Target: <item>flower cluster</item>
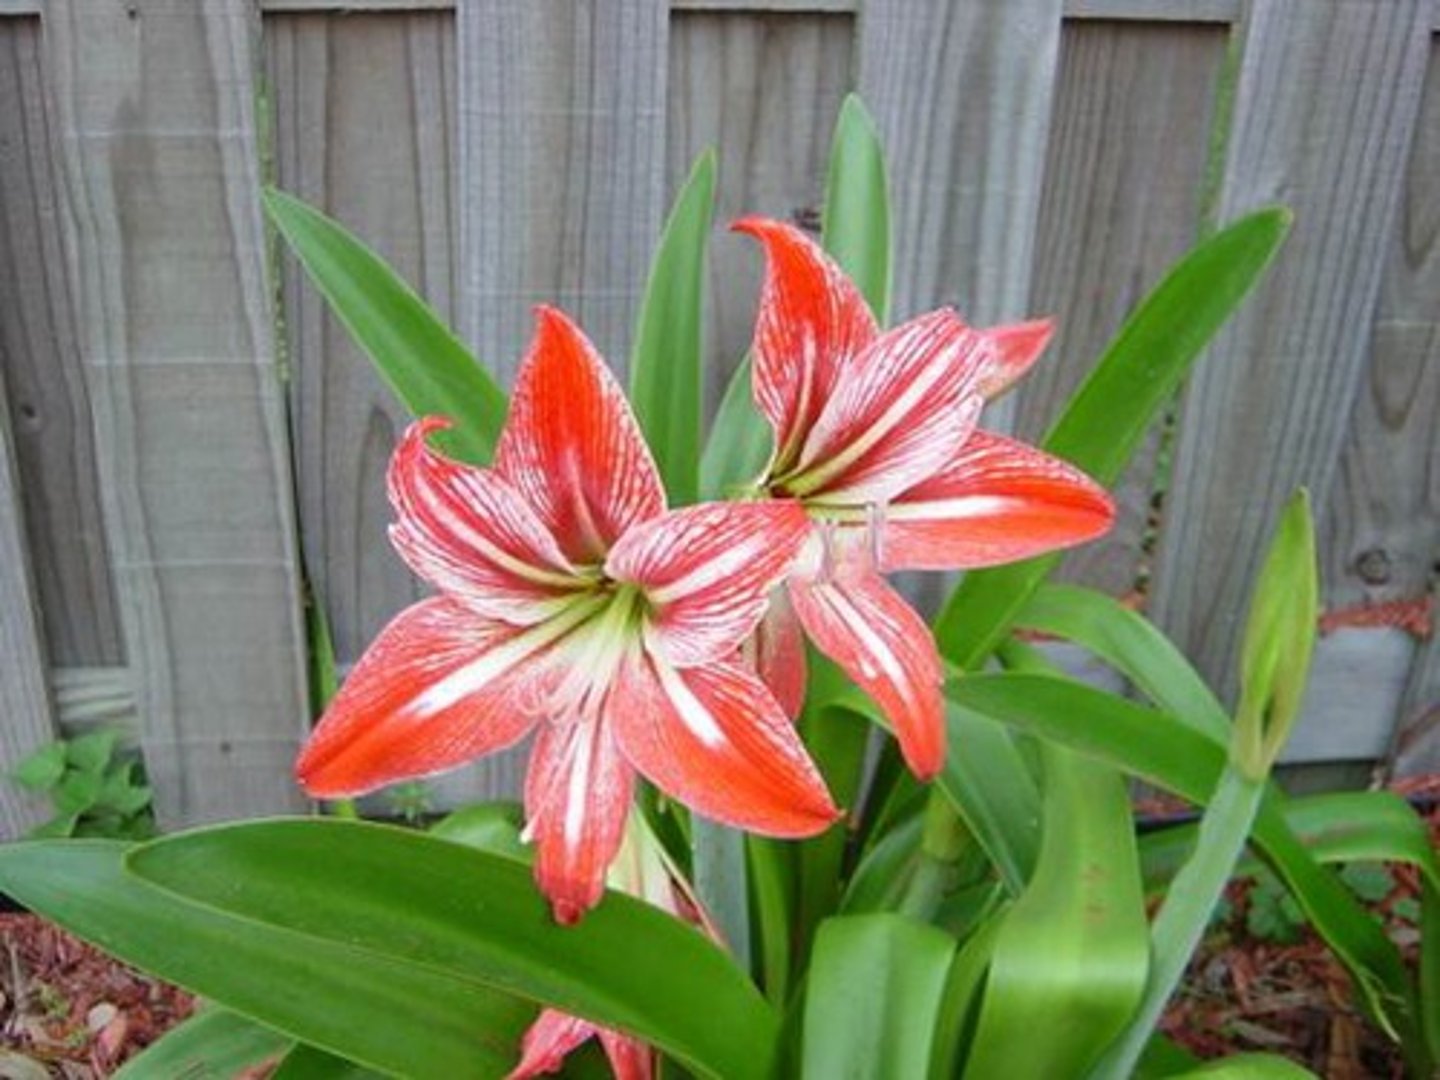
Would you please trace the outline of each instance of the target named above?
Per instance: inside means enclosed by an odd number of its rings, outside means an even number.
[[[425,437],[446,422],[430,417],[411,426],[396,451],[389,472],[393,543],[406,563],[439,592],[398,615],[363,656],[301,753],[296,775],[311,795],[337,798],[451,768],[536,733],[525,786],[526,835],[536,846],[536,878],[560,921],[573,921],[598,902],[624,834],[636,773],[701,815],[760,834],[797,838],[824,831],[840,815],[792,725],[805,689],[803,633],[878,703],[916,776],[933,777],[945,759],[940,660],[925,622],[883,578],[891,570],[984,567],[1083,542],[1107,530],[1114,512],[1106,493],[1077,470],[1029,446],[976,428],[982,404],[1021,376],[1051,336],[1046,321],[979,331],[945,308],[882,332],[856,288],[808,236],[782,223],[752,218],[736,224],[764,246],[767,270],[753,347],[755,403],[774,431],[774,453],[746,499],[669,509],[654,462],[619,387],[580,329],[555,309],[542,308],[491,468],[464,466],[431,450]]]

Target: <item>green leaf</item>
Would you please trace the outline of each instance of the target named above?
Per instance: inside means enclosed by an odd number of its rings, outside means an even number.
[[[104,782],[103,776],[97,772],[80,771],[71,768],[54,790],[53,798],[56,809],[65,814],[83,815],[94,807],[100,798]]]
[[[1123,1028],[1142,996],[1149,964],[1147,927],[1128,797],[1118,772],[1050,742],[1040,743],[1044,771],[1044,833],[1035,873],[1024,893],[1015,901],[997,934],[978,1024],[966,1069],[967,1077],[1079,1076]]]
[[[754,925],[758,942],[758,967],[767,1001],[782,1009],[789,1000],[792,950],[791,929],[795,904],[795,871],[792,845],[784,841],[751,835],[746,838],[747,869],[754,915]]]
[[[29,908],[123,960],[288,1035],[396,1075],[484,1079],[503,1074],[516,1061],[520,1036],[534,1015],[534,1007],[512,996],[444,973],[408,958],[382,957],[368,950],[233,916],[207,906],[191,903],[127,875],[122,867],[127,846],[116,842],[70,840],[0,846],[0,888]],[[224,875],[218,864],[203,872]]]
[[[114,756],[119,734],[113,727],[93,731],[65,742],[66,756],[68,763],[73,769],[84,773],[98,775],[102,774]]]
[[[988,917],[962,946],[951,965],[937,1018],[929,1080],[951,1080],[962,1075],[965,1053],[972,1042],[997,937],[1008,910],[1001,910]]]
[[[707,247],[712,219],[716,167],[714,151],[702,152],[677,197],[653,261],[641,311],[631,365],[630,398],[637,419],[654,456],[672,506],[689,505],[698,499],[703,377],[702,318]]]
[[[1203,806],[1209,799],[1225,762],[1225,751],[1173,717],[1067,680],[1027,674],[996,674],[951,679],[945,694],[963,707],[1099,759]],[[1396,948],[1335,875],[1318,864],[1285,822],[1282,797],[1270,794],[1260,808],[1253,836],[1307,915],[1350,972],[1372,1017],[1401,1036],[1409,1055],[1418,1047],[1414,993]]]
[[[951,937],[932,927],[892,914],[832,918],[821,925],[816,937],[804,1006],[803,1051],[804,1080],[866,1080],[902,1080],[927,1077],[935,1027],[955,946]]]
[[[34,791],[46,791],[58,784],[66,771],[66,745],[59,740],[42,746],[20,761],[11,775],[21,785]]]
[[[1136,309],[1072,399],[1044,442],[1045,449],[1070,461],[1107,486],[1116,483],[1154,417],[1165,407],[1201,350],[1255,284],[1289,229],[1291,214],[1283,209],[1266,209],[1248,215],[1202,242],[1169,271],[1164,280]],[[998,645],[1019,610],[1060,559],[1058,554],[967,574],[936,620],[937,641],[943,654],[964,670],[975,670]]]
[[[1198,1068],[1176,1076],[1176,1080],[1187,1080],[1191,1078],[1209,1080],[1316,1080],[1315,1074],[1286,1058],[1269,1054],[1241,1054],[1212,1061]]]
[[[61,839],[73,836],[78,826],[81,816],[79,812],[60,813],[47,821],[31,829],[27,834],[27,839],[38,840]]]
[[[727,499],[746,492],[760,480],[773,452],[773,431],[753,403],[751,389],[751,359],[747,356],[734,373],[720,404],[701,460],[701,491],[706,499]]]
[[[373,363],[387,384],[414,417],[437,415],[451,418],[455,427],[434,437],[436,444],[458,459],[481,465],[488,460],[506,415],[506,396],[435,312],[375,253],[336,222],[295,197],[270,188],[264,194],[265,209],[335,313]]]
[[[1395,879],[1386,866],[1375,863],[1363,862],[1346,864],[1342,869],[1340,875],[1345,884],[1363,901],[1374,904],[1384,900],[1396,887]]]
[[[890,211],[884,153],[873,121],[858,96],[852,93],[843,101],[831,143],[822,220],[822,244],[856,284],[882,326],[887,318],[890,289]]]
[[[284,1058],[277,1069],[269,1076],[268,1080],[379,1080],[379,1074],[355,1063],[327,1053],[317,1048],[303,1044],[293,1048]]]
[[[431,827],[429,835],[470,847],[530,863],[533,859],[533,849],[521,840],[524,817],[523,808],[515,802],[490,802],[463,807],[451,813]]]
[[[697,813],[691,816],[691,843],[694,887],[697,899],[715,922],[721,936],[738,957],[742,957],[748,971],[752,947],[749,916],[745,838],[743,831],[706,819]]]
[[[171,1030],[121,1067],[111,1080],[199,1080],[234,1077],[243,1070],[281,1056],[293,1046],[293,1039],[228,1010],[210,1007]]]
[[[729,957],[695,929],[638,900],[614,893],[573,928],[557,926],[526,865],[408,830],[329,818],[246,823],[200,830],[159,840],[134,851],[128,864],[132,872],[183,897],[250,921],[346,946],[366,956],[420,965],[473,985],[500,988],[636,1034],[709,1076],[764,1075],[775,1049],[779,1019]]]
[[[1164,634],[1144,617],[1109,596],[1092,589],[1068,584],[1044,584],[1037,589],[1015,619],[1017,626],[1046,633],[1079,644],[1116,669],[1160,707],[1221,746],[1229,743],[1231,726],[1227,712],[1194,668]]]
[[[135,775],[138,762],[129,761],[110,770],[104,777],[96,805],[97,809],[109,810],[123,817],[129,817],[140,813],[151,805],[152,791],[150,787],[137,781]]]

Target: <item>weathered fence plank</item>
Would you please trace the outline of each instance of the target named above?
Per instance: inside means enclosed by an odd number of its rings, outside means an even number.
[[[288,769],[305,726],[304,660],[287,444],[264,266],[254,105],[251,5],[243,0],[133,0],[125,5],[56,0],[45,7],[47,59],[61,134],[68,242],[80,314],[80,345],[90,381],[107,524],[127,649],[137,689],[142,744],[163,824],[207,820],[303,806]]]
[[[30,579],[30,561],[23,529],[23,516],[18,489],[18,475],[8,429],[10,416],[3,379],[0,379],[0,718],[0,765],[8,769],[35,749],[54,739],[57,733],[48,688],[48,669],[41,633],[36,594]],[[30,795],[11,782],[0,782],[0,842],[14,839],[47,818],[44,800]]]
[[[831,132],[842,99],[850,86],[853,20],[848,17],[689,12],[675,15],[670,35],[667,188],[672,198],[686,178],[696,156],[709,145],[717,149],[719,170],[706,309],[706,374],[709,411],[715,409],[736,365],[750,346],[762,266],[755,245],[728,232],[729,223],[743,214],[755,213],[812,224],[817,221]]]
[[[1017,391],[1016,431],[1029,441],[1041,438],[1136,302],[1196,240],[1213,107],[1228,36],[1224,28],[1111,23],[1069,24],[1064,35],[1039,222],[1033,292],[1033,308],[1058,319],[1057,337],[1050,350]],[[1158,433],[1154,433],[1117,489],[1118,519],[1111,535],[1070,555],[1061,575],[1120,596],[1136,587],[1153,485]]]
[[[1430,5],[1416,0],[1346,0],[1318,5],[1255,0],[1249,5],[1236,96],[1236,112],[1221,195],[1221,221],[1268,203],[1286,203],[1297,213],[1294,234],[1272,272],[1202,361],[1185,395],[1157,576],[1155,611],[1158,619],[1206,674],[1228,693],[1234,686],[1234,658],[1249,591],[1275,517],[1291,489],[1305,483],[1323,507],[1336,470],[1351,404],[1366,362],[1369,327],[1428,57]],[[1332,725],[1313,711],[1292,739],[1292,758],[1304,759],[1307,734]],[[1322,708],[1329,695],[1312,692],[1311,700]],[[1338,721],[1346,727],[1361,721],[1349,715]]]
[[[1030,285],[1061,28],[1061,0],[1015,0],[1006,4],[952,3],[947,0],[865,0],[858,17],[858,90],[874,115],[885,148],[891,180],[893,272],[892,322],[948,303],[981,327],[1030,315]],[[922,610],[932,610],[951,586],[946,574],[906,575],[904,590]],[[987,410],[982,422],[990,429],[1008,430],[1015,403],[1005,398]]]
[[[623,370],[650,256],[663,218],[665,111],[668,10],[653,0],[587,0],[538,6],[525,0],[473,0],[457,10],[461,269],[459,321],[463,335],[507,385],[532,332],[534,303],[556,303],[579,321],[616,370]]]
[[[95,665],[123,663],[124,653],[104,537],[88,391],[76,334],[74,305],[67,278],[58,207],[63,195],[55,152],[57,135],[46,91],[40,22],[29,19],[0,21],[0,249],[0,371],[11,397],[11,430],[48,656],[55,665]]]
[[[267,64],[275,105],[275,152],[278,185],[336,216],[376,249],[448,318],[452,316],[453,243],[452,166],[454,79],[453,19],[447,14],[423,13],[398,16],[272,16],[265,23]],[[384,482],[388,459],[408,417],[294,261],[286,259],[283,298],[289,353],[292,425],[305,566],[310,586],[327,613],[339,661],[351,664],[393,614],[419,597],[421,587],[390,548],[385,531],[392,518]]]

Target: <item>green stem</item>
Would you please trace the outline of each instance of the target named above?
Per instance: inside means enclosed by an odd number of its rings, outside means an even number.
[[[945,897],[954,889],[958,874],[958,862],[974,840],[969,829],[946,795],[937,787],[931,790],[927,801],[918,863],[898,905],[899,912],[924,921],[930,921],[938,911]]]
[[[739,831],[692,815],[692,846],[695,890],[698,899],[715,923],[730,950],[744,970],[750,970],[751,951],[744,835]]]

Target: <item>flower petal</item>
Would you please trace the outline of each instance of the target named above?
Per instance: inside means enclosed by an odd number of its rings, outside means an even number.
[[[797,718],[804,703],[808,664],[802,627],[789,600],[788,589],[778,588],[772,592],[766,613],[742,648],[742,655],[776,699],[784,712],[792,721]]]
[[[536,336],[516,378],[509,416],[496,448],[496,469],[514,485],[573,563],[601,563],[610,547],[627,529],[664,511],[665,499],[658,472],[618,383],[583,333],[557,309],[538,307]]]
[[[1056,331],[1053,319],[1040,319],[989,328],[982,332],[994,347],[990,362],[981,375],[978,389],[988,401],[1001,395],[1022,378],[1048,345]]]
[[[398,518],[390,533],[393,544],[413,571],[436,587],[463,598],[469,607],[483,615],[523,624],[544,620],[577,582],[575,571],[552,537],[511,485],[495,472],[452,461],[428,447],[426,435],[450,426],[448,419],[430,417],[410,425],[393,455],[388,474],[389,496]]]
[[[791,598],[799,617],[814,644],[839,665],[877,703],[889,721],[911,771],[921,780],[932,778],[942,767],[947,749],[941,692],[942,669],[930,631],[918,614],[874,570],[854,564],[842,565],[833,576],[811,580],[791,579]]]
[[[755,402],[769,420],[776,435],[776,469],[786,472],[829,397],[841,372],[877,333],[875,320],[857,287],[811,238],[792,226],[757,216],[736,221],[731,228],[759,239],[766,254],[766,269],[753,344]]]
[[[819,774],[786,716],[758,678],[733,661],[680,670],[649,653],[634,654],[624,668],[607,704],[606,719],[630,762],[660,789],[704,816],[763,835],[800,838],[821,832],[839,816]]]
[[[536,660],[548,643],[546,627],[521,630],[480,617],[452,597],[438,597],[422,601],[401,612],[382,632],[360,659],[303,748],[296,765],[296,778],[312,797],[335,798],[361,794],[391,783],[444,771],[514,743],[529,730],[544,698],[545,666]]]
[[[1029,445],[991,433],[976,431],[940,473],[908,491],[886,508],[881,547],[884,569],[964,569],[996,565],[1079,544],[1104,534],[1113,523],[1114,507],[1108,493],[1080,470]]]
[[[541,890],[550,900],[557,922],[572,924],[598,903],[604,891],[606,872],[621,846],[633,790],[633,770],[622,756],[606,725],[593,715],[543,725],[534,746],[525,783],[526,838],[536,843],[535,876]]]
[[[670,663],[688,667],[731,656],[764,613],[768,591],[785,576],[813,527],[802,506],[790,500],[746,503],[708,503],[668,513],[626,533],[606,560],[607,576],[642,587],[649,608],[647,639]]]
[[[884,502],[937,471],[972,430],[983,402],[976,388],[978,376],[992,352],[984,337],[949,310],[937,310],[882,334],[843,375],[805,443],[795,478],[785,486],[812,501],[841,505]]]
[[[637,1039],[608,1028],[598,1028],[598,1035],[610,1064],[615,1080],[650,1080],[654,1071],[654,1054],[646,1044]]]
[[[505,1080],[527,1080],[539,1076],[558,1072],[562,1067],[566,1056],[598,1032],[597,1025],[555,1009],[548,1008],[543,1010],[527,1030],[521,1042],[522,1058],[507,1076]]]

